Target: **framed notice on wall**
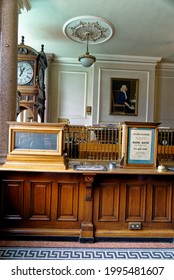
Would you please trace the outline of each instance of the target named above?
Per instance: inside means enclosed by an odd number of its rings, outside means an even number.
[[[124,166],[129,167],[156,167],[157,165],[157,155],[158,131],[158,127],[159,123],[150,123],[127,122],[123,123],[123,150],[122,152],[124,160]]]

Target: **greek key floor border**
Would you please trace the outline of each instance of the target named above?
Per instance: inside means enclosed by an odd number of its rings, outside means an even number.
[[[128,259],[164,259],[169,260],[174,259],[174,248],[171,249],[167,248],[158,249],[156,248],[152,249],[152,248],[137,249],[127,248],[122,249],[110,248],[69,248],[50,248],[18,247],[0,247],[0,260],[6,259],[24,260],[56,260],[62,260],[67,259],[71,260],[96,259]]]

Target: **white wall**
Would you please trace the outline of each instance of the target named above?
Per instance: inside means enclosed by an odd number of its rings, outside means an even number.
[[[100,56],[92,67],[88,68],[84,68],[77,62],[71,59],[55,61],[51,62],[51,68],[50,85],[48,89],[48,122],[57,122],[58,118],[69,119],[71,124],[84,125],[118,123],[121,121],[135,121],[152,122],[154,121],[161,122],[163,126],[169,126],[174,127],[173,122],[174,121],[173,110],[174,94],[170,93],[174,90],[174,65],[160,64],[161,58],[153,57],[142,57],[120,56],[104,57]],[[138,116],[134,116],[110,115],[110,98],[111,100],[110,86],[111,78],[116,78],[139,79],[138,114]],[[88,115],[86,112],[86,106],[92,106],[92,114]],[[167,101],[165,98],[167,93]]]
[[[122,57],[117,60],[110,62],[105,61],[101,62],[95,64],[95,86],[94,91],[93,106],[96,110],[93,115],[93,123],[113,123],[123,121],[141,121],[145,122],[154,120],[154,110],[155,88],[155,70],[156,64],[159,60],[159,58],[153,58],[135,57],[126,56]],[[110,115],[110,98],[111,100],[110,91],[110,86],[111,78],[116,78],[139,79],[138,108],[138,116],[118,115]]]
[[[51,76],[51,87],[48,89],[50,93],[48,97],[49,101],[49,122],[57,122],[59,118],[65,119],[69,119],[71,124],[85,125],[84,124],[90,125],[91,123],[92,116],[86,113],[86,107],[91,105],[92,80],[93,70],[90,68],[84,68],[80,65],[71,63],[64,63],[56,61],[52,63]]]
[[[156,118],[160,123],[161,121],[161,126],[174,128],[174,64],[162,63],[157,67],[156,74],[156,110],[155,115],[156,113]]]

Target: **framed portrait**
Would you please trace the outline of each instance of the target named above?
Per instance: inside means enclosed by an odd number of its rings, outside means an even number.
[[[110,105],[110,114],[113,115],[133,115],[137,116],[138,114],[138,102],[139,84],[139,80],[137,79],[117,78],[111,78],[111,82]]]
[[[158,136],[158,127],[159,123],[143,123],[125,122],[123,125],[123,148],[124,166],[127,167],[156,167],[157,165],[157,158]]]

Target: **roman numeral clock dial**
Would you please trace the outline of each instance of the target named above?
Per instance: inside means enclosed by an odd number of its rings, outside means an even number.
[[[27,84],[32,80],[34,72],[33,73],[33,69],[30,63],[28,62],[22,61],[18,61],[18,66],[17,81],[18,85],[25,85]]]

